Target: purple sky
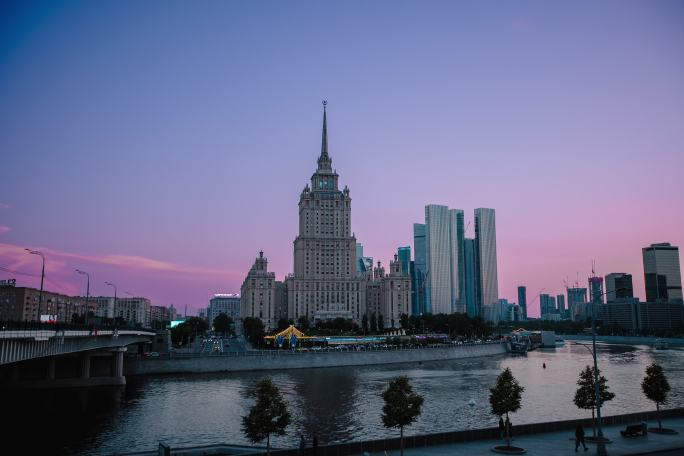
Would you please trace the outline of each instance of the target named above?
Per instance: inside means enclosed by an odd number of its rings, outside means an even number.
[[[0,267],[30,274],[40,274],[39,258],[25,254],[23,247],[44,249],[48,259],[47,289],[69,293],[84,293],[84,278],[72,272],[77,267],[91,272],[93,294],[110,293],[103,281],[115,282],[122,291],[150,297],[155,304],[202,307],[214,292],[237,292],[258,251],[262,248],[279,278],[292,271],[298,196],[314,170],[320,147],[321,99],[328,99],[330,152],[342,186],[348,185],[353,199],[353,229],[368,255],[387,262],[398,246],[412,244],[412,223],[424,220],[424,204],[433,203],[464,209],[469,221],[476,206],[497,209],[500,296],[517,302],[516,285],[527,284],[530,296],[542,288],[560,294],[565,278],[585,284],[595,258],[598,273],[632,272],[637,296],[644,297],[641,247],[665,241],[684,247],[684,3],[677,1],[561,2],[224,2],[1,2],[0,8]],[[22,285],[38,286],[38,278],[0,270],[0,278],[16,277]],[[529,313],[538,315],[538,299]]]

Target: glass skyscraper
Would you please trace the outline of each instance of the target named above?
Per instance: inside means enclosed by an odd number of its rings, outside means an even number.
[[[414,241],[414,271],[412,277],[412,288],[413,292],[412,307],[412,314],[417,315],[427,312],[426,308],[425,285],[425,278],[427,271],[426,257],[425,228],[425,224],[414,223],[413,227]]]
[[[483,306],[495,304],[498,302],[498,280],[497,265],[496,234],[495,213],[494,209],[486,208],[475,209],[475,230],[476,240],[477,290],[476,301],[479,313],[482,315]]]
[[[518,289],[518,303],[522,312],[522,316],[523,320],[527,320],[527,305],[526,286],[519,286]]]
[[[606,303],[615,302],[621,300],[633,298],[633,286],[631,274],[623,273],[610,273],[605,276],[606,294]]]
[[[477,282],[476,277],[477,272],[476,261],[476,249],[475,240],[466,238],[463,243],[464,261],[464,272],[463,293],[467,314],[471,317],[475,317],[480,315],[476,302],[476,286]]]
[[[667,243],[658,243],[642,249],[646,295],[647,302],[666,301],[682,301],[682,290],[679,253],[678,247]]]

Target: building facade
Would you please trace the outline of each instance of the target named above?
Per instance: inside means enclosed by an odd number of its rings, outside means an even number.
[[[526,286],[518,286],[518,305],[520,306],[521,320],[527,320],[527,299]]]
[[[417,223],[413,223],[414,249],[414,270],[412,286],[414,297],[412,314],[419,315],[427,312],[426,307],[426,292],[425,288],[426,284],[427,265],[426,256],[426,245],[425,224]]]
[[[682,290],[679,251],[678,246],[673,246],[669,243],[656,243],[642,249],[646,297],[646,301],[650,302],[665,301],[673,301],[682,302]]]
[[[634,299],[632,278],[631,274],[623,273],[610,273],[605,276],[606,296],[606,303],[614,302],[626,299]]]
[[[239,320],[241,316],[241,299],[239,294],[223,293],[217,293],[209,301],[209,305],[207,309],[207,317],[210,324],[212,324],[215,318],[219,316],[221,313],[225,314],[235,322]]]
[[[311,321],[341,317],[347,319],[352,319],[359,324],[366,311],[366,280],[357,274],[356,239],[351,230],[351,199],[349,189],[345,186],[343,190],[339,190],[339,177],[332,167],[332,160],[328,151],[327,114],[324,108],[321,152],[317,162],[317,168],[311,178],[311,185],[307,184],[299,196],[299,233],[294,242],[294,275],[286,280],[288,297],[288,314],[293,320],[305,315]]]
[[[471,317],[482,316],[477,304],[477,265],[476,260],[477,256],[475,239],[466,238],[463,243],[464,247],[464,272],[463,295],[467,314]]]
[[[38,312],[40,296],[40,290],[27,287],[17,287],[13,285],[0,285],[0,321],[40,321]],[[44,290],[40,307],[40,314],[52,321],[68,323],[72,321],[74,315],[81,316],[88,311],[96,316],[97,308],[97,303],[92,300],[55,293]]]
[[[275,272],[268,272],[268,262],[261,250],[241,287],[240,310],[240,314],[243,319],[248,317],[259,318],[263,323],[266,331],[277,327],[276,310],[276,287]]]
[[[476,262],[477,272],[476,277],[477,283],[476,287],[477,291],[476,298],[476,302],[479,309],[484,305],[488,305],[498,303],[498,280],[497,263],[496,232],[495,213],[494,209],[486,208],[479,208],[475,210],[475,226]]]

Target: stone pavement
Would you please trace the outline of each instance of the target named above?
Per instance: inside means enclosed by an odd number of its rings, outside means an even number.
[[[671,418],[663,421],[663,427],[677,430],[679,435],[666,435],[651,433],[644,437],[625,438],[621,436],[619,431],[625,429],[625,425],[604,427],[604,435],[612,441],[606,447],[608,455],[639,455],[669,451],[671,455],[679,454],[684,455],[684,418]],[[596,445],[587,441],[588,452],[583,451],[582,446],[575,454],[574,431],[568,431],[527,435],[514,438],[511,444],[525,449],[528,455],[567,455],[584,454],[591,455],[596,454]],[[407,449],[404,452],[405,456],[423,456],[485,455],[490,456],[496,454],[490,450],[496,446],[506,443],[499,440],[482,440],[476,441]],[[386,453],[392,456],[399,455],[399,450],[394,450]],[[592,428],[585,428],[586,436],[592,436]],[[649,427],[657,427],[657,422],[648,421]],[[377,453],[372,456],[384,456],[383,452]]]

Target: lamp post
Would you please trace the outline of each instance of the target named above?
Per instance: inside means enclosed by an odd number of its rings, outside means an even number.
[[[42,259],[42,268],[41,277],[40,290],[38,306],[37,310],[38,318],[38,322],[42,321],[41,320],[41,309],[43,297],[43,287],[45,271],[45,257],[42,252],[26,248],[25,250],[30,254],[39,255]]]
[[[593,296],[592,303],[592,346],[591,350],[587,345],[575,343],[581,345],[590,350],[592,354],[594,367],[594,381],[595,397],[597,416],[597,455],[602,456],[606,456],[607,453],[605,445],[606,441],[602,432],[601,413],[601,401],[600,394],[599,375],[596,350],[596,308],[599,303],[599,298],[609,293],[609,291]],[[615,292],[625,289],[623,287],[610,292]]]
[[[110,282],[105,281],[105,284],[109,286],[113,287],[114,291],[114,303],[112,311],[112,315],[113,317],[116,308],[117,300],[117,289],[116,285]]]
[[[89,299],[89,274],[86,272],[82,270],[78,269],[74,270],[79,274],[88,276],[87,277],[86,302],[84,312],[84,324],[86,323],[88,307]]]

